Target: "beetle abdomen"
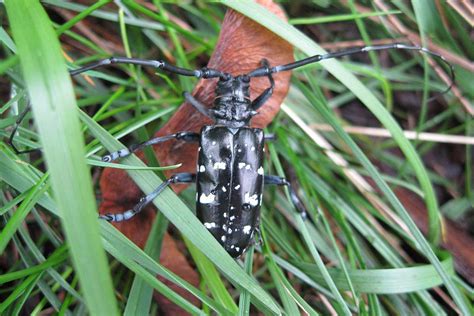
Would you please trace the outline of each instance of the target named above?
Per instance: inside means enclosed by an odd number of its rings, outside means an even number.
[[[245,127],[234,129],[223,126],[205,126],[201,131],[200,145],[197,169],[197,201],[196,205],[197,215],[204,225],[233,257],[237,257],[244,252],[245,248],[249,245],[255,229],[259,224],[259,219],[263,185],[263,130]]]

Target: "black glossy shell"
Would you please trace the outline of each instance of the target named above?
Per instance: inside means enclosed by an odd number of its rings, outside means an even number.
[[[198,218],[232,257],[238,257],[243,253],[251,241],[255,230],[259,224],[260,208],[262,199],[263,181],[263,162],[264,132],[260,129],[245,127],[234,129],[219,125],[202,127],[197,169],[196,208]]]

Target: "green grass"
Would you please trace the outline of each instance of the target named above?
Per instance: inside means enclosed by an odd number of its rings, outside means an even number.
[[[422,56],[398,51],[368,56],[369,63],[334,59],[294,72],[288,98],[267,131],[278,134],[278,141],[270,145],[265,172],[283,175],[294,174],[310,215],[306,222],[295,212],[284,190],[267,187],[262,212],[262,244],[252,249],[243,261],[233,261],[199,222],[188,206],[193,204],[192,187],[179,197],[168,189],[153,202],[160,210],[145,250],[141,250],[108,223],[97,222],[94,192],[98,193],[98,184],[89,177],[108,165],[97,159],[103,153],[121,148],[124,136],[127,144],[147,139],[164,124],[182,101],[181,92],[191,90],[198,80],[160,73],[155,76],[136,67],[120,66],[122,76],[105,69],[88,72],[89,79],[77,78],[74,90],[66,70],[66,64],[71,68],[110,55],[104,41],[77,30],[75,24],[92,19],[103,26],[114,45],[114,54],[146,58],[159,56],[184,67],[201,67],[212,53],[226,7],[234,8],[287,40],[294,46],[296,59],[323,52],[320,41],[338,44],[358,39],[367,44],[377,40],[397,37],[380,22],[389,15],[401,20],[406,28],[464,60],[473,60],[467,22],[444,2],[438,8],[431,2],[413,1],[413,8],[398,3],[387,11],[372,9],[362,12],[360,2],[350,0],[347,5],[314,0],[311,17],[303,14],[309,10],[286,3],[291,23],[285,23],[252,2],[177,4],[154,2],[157,11],[133,1],[121,1],[121,9],[105,0],[89,6],[58,0],[46,0],[49,18],[38,1],[10,0],[5,3],[9,23],[0,29],[0,41],[6,58],[0,62],[0,70],[13,93],[4,93],[0,111],[0,132],[5,142],[19,113],[31,99],[34,123],[25,119],[14,141],[22,148],[43,147],[42,154],[15,155],[6,143],[0,144],[0,215],[2,219],[0,234],[0,314],[15,315],[28,310],[36,314],[51,308],[60,314],[156,314],[159,307],[151,295],[155,290],[191,314],[247,315],[257,310],[267,314],[352,314],[372,315],[395,314],[469,314],[472,291],[454,272],[452,256],[438,245],[442,232],[440,213],[459,221],[473,208],[471,148],[458,146],[464,151],[464,183],[441,176],[422,160],[435,144],[405,139],[400,126],[415,117],[415,130],[473,136],[473,120],[466,108],[473,97],[469,71],[456,64],[456,89],[466,98],[462,101],[448,92],[434,110],[428,100],[429,90],[442,91],[446,85]],[[177,230],[176,237],[201,278],[198,289],[158,262],[163,234],[171,223]],[[347,134],[342,127],[348,123],[343,114],[355,101],[393,135],[387,141]],[[132,155],[114,167],[125,169],[144,193],[150,192],[163,181],[157,174],[173,166],[157,167],[151,151],[146,151],[149,167]],[[429,234],[424,237],[392,190],[404,186],[422,197],[428,210]],[[185,289],[203,303],[198,308],[156,278],[156,274]],[[406,93],[420,102],[420,115],[408,114],[396,97]],[[354,173],[371,178],[377,191],[361,191]],[[58,19],[57,8],[72,10],[74,17],[66,21]],[[313,123],[327,123],[336,131],[315,133]],[[436,192],[451,192],[451,198],[440,203]],[[349,37],[330,25],[357,30]],[[347,162],[347,167],[335,162],[334,153]],[[390,174],[382,172],[375,165],[394,170]],[[174,17],[180,17],[189,27],[179,24]],[[109,253],[109,268],[103,252]]]

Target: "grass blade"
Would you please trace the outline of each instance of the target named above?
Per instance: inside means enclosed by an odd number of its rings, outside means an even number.
[[[48,17],[38,1],[14,0],[5,2],[16,45],[19,53],[22,71],[32,104],[34,116],[37,124],[51,178],[52,186],[62,217],[62,223],[69,242],[73,259],[90,313],[98,315],[114,315],[118,313],[104,251],[101,244],[97,220],[95,200],[92,192],[90,174],[85,162],[84,142],[81,135],[75,99],[71,83],[57,38]]]
[[[24,200],[20,206],[10,219],[3,229],[0,233],[0,253],[3,253],[8,243],[13,235],[17,230],[32,208],[36,203],[39,198],[49,187],[48,185],[43,185],[47,178],[46,174],[36,185],[29,190]]]

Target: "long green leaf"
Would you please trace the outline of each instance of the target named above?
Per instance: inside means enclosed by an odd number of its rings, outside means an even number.
[[[433,265],[419,265],[414,267],[383,269],[348,270],[349,275],[357,292],[365,293],[386,294],[408,293],[433,288],[442,284],[443,282]],[[319,283],[323,282],[323,276],[318,270],[315,264],[299,262],[289,262],[314,280]],[[347,283],[346,278],[342,269],[329,268],[328,271],[338,288],[345,291],[350,289]],[[453,258],[449,255],[443,252],[441,264],[448,275],[454,275]],[[281,259],[276,260],[283,267],[291,272],[291,266]]]
[[[31,101],[34,115],[38,128],[51,178],[52,186],[62,217],[62,223],[69,242],[75,265],[90,313],[96,315],[114,315],[118,314],[106,258],[100,239],[96,213],[96,207],[91,185],[90,173],[85,162],[84,140],[81,135],[75,99],[71,83],[61,51],[59,43],[48,17],[38,1],[20,0],[9,0],[5,2],[9,19],[19,54],[22,71]]]

